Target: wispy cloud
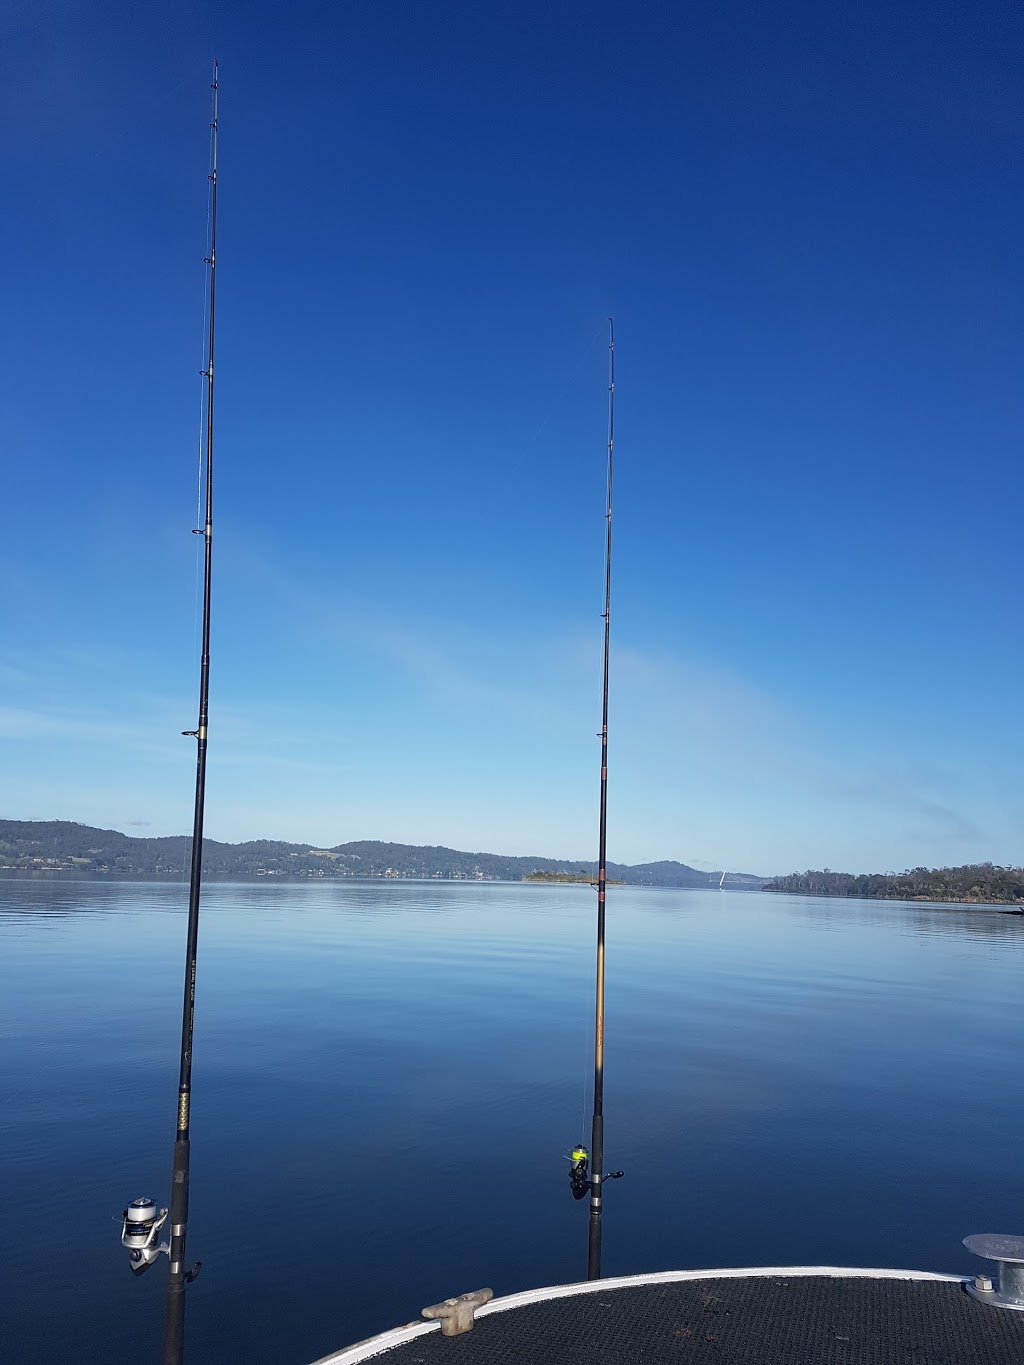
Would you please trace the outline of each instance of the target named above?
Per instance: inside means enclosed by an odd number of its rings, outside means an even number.
[[[850,735],[792,707],[737,674],[713,666],[658,653],[628,650],[616,654],[615,754],[617,771],[630,777],[635,833],[664,849],[675,830],[699,856],[684,857],[693,866],[749,865],[766,871],[793,858],[808,860],[848,857],[862,870],[869,856],[858,849],[900,847],[904,857],[943,859],[950,844],[959,848],[961,858],[985,856],[994,833],[976,812],[965,775],[955,768],[910,755],[899,761],[881,757],[869,740],[858,753]]]
[[[283,628],[314,642],[318,662],[294,691],[287,678],[265,683],[258,670],[232,678],[229,700],[217,700],[214,774],[220,793],[210,812],[218,837],[293,836],[331,842],[356,834],[571,856],[589,851],[599,698],[599,641],[578,622],[513,636],[490,621],[466,623],[392,600],[342,601],[244,546],[233,567],[266,604],[271,638]],[[619,643],[612,650],[613,858],[632,862],[672,856],[698,867],[769,871],[817,862],[861,871],[888,858],[942,861],[949,845],[969,856],[997,855],[984,805],[956,770],[896,747],[893,758],[871,734],[858,749],[855,725],[797,708],[750,678],[698,656]],[[83,790],[97,775],[97,745],[118,756],[119,810],[154,817],[185,802],[154,787],[155,760],[175,760],[166,773],[187,768],[178,733],[195,715],[192,696],[124,688],[119,678],[145,677],[145,659],[124,655],[112,679],[107,652],[65,639],[45,657],[25,659],[7,650],[8,705],[0,710],[0,737],[25,758],[17,781],[20,800],[76,818],[92,818],[71,801],[76,772]],[[33,746],[48,757],[51,787],[31,787],[39,766]],[[340,676],[344,705],[332,688]]]
[[[547,644],[543,649],[543,662],[537,658],[538,642],[519,644],[515,651],[495,653],[493,639],[473,636],[472,632],[440,620],[427,630],[366,628],[363,637],[367,644],[394,664],[418,684],[429,688],[434,700],[451,709],[468,710],[491,718],[514,717],[518,727],[536,723],[547,727],[574,722],[580,707],[580,697],[567,694],[565,673],[574,671],[574,651]]]
[[[237,550],[246,574],[287,608],[291,624],[334,639],[351,669],[375,674],[386,661],[398,677],[421,689],[426,687],[434,704],[495,717],[502,714],[549,726],[571,722],[580,705],[579,658],[572,636],[563,631],[555,641],[539,632],[533,639],[503,636],[490,628],[477,629],[437,611],[427,615],[420,606],[375,599],[369,590],[351,598],[328,593],[304,581],[254,546],[246,545]],[[565,688],[567,673],[576,681],[575,691]],[[594,658],[587,659],[584,675],[593,668]]]
[[[34,675],[28,668],[19,663],[13,662],[10,657],[0,658],[0,678],[6,686],[26,686],[32,683]]]
[[[912,765],[876,764],[843,771],[809,764],[797,770],[811,795],[838,805],[859,805],[900,812],[913,826],[918,837],[969,842],[983,837],[984,832],[980,826],[957,809],[954,803],[959,784],[956,773],[930,763]]]
[[[912,849],[955,843],[966,850],[985,842],[985,824],[966,803],[962,773],[908,757],[902,765],[886,760],[868,735],[858,751],[855,735],[860,716],[851,716],[849,727],[796,708],[746,676],[691,655],[614,645],[612,731],[616,793],[625,796],[618,827],[641,856],[678,856],[695,866],[774,865],[797,858],[889,841]],[[595,665],[594,639],[565,630],[555,640],[526,639],[503,653],[491,629],[474,634],[467,626],[417,611],[416,622],[404,621],[395,602],[342,603],[308,586],[257,553],[261,578],[297,618],[331,634],[370,678],[384,665],[417,690],[438,725],[442,713],[482,719],[490,743],[503,736],[508,749],[532,730],[550,737],[549,762],[555,768],[571,734],[586,744]],[[452,752],[465,745],[469,726],[464,723]]]
[[[172,746],[161,741],[159,735],[167,730],[137,717],[120,719],[95,713],[66,711],[58,707],[34,709],[3,706],[0,710],[0,739],[26,742],[60,737],[84,743],[116,743],[120,748],[129,743],[152,752],[167,752]]]

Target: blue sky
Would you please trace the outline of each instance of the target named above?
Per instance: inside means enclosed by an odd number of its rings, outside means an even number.
[[[165,834],[190,827],[194,747],[177,733],[195,725],[195,488],[204,285],[208,57],[222,62],[214,642],[207,833],[225,839],[280,837],[326,844],[367,837],[519,853],[592,857],[596,840],[607,315],[616,317],[618,382],[610,856],[772,872],[819,865],[857,870],[1024,858],[1020,709],[1021,169],[1023,15],[1013,3],[874,3],[309,4],[105,5],[37,1],[7,7],[2,148],[4,536],[0,540],[0,812]]]

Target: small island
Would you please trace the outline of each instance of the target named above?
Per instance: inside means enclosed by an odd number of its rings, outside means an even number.
[[[586,872],[572,873],[560,870],[554,871],[535,871],[521,878],[525,882],[535,882],[559,884],[579,884],[596,885],[596,875]],[[611,878],[606,878],[606,885],[626,885],[623,881]]]

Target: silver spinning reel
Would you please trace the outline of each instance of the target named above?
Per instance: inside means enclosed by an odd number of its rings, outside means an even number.
[[[129,1252],[130,1265],[133,1275],[139,1276],[155,1263],[161,1253],[169,1253],[169,1243],[157,1243],[159,1231],[168,1218],[168,1209],[163,1208],[158,1211],[155,1201],[148,1198],[140,1198],[131,1202],[123,1212],[122,1244]]]

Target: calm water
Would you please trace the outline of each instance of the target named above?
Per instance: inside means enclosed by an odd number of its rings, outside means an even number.
[[[564,1154],[581,1135],[589,1062],[594,894],[587,888],[490,884],[323,883],[209,886],[200,940],[189,1253],[205,1265],[187,1300],[189,1362],[308,1362],[333,1348],[413,1317],[425,1303],[486,1284],[498,1292],[585,1277],[587,1205],[571,1201]],[[1024,1231],[1019,1150],[1024,1118],[1019,1021],[1024,989],[1024,922],[992,910],[613,888],[610,893],[606,1115],[608,1164],[628,1172],[606,1192],[605,1273],[704,1265],[830,1263],[970,1270],[960,1238],[971,1231]],[[108,1365],[159,1359],[165,1264],[133,1282],[114,1220],[127,1199],[147,1193],[166,1203],[174,1113],[186,891],[175,884],[0,880],[0,1016],[4,1031],[2,1136],[5,1359],[27,1363],[69,1358]]]

